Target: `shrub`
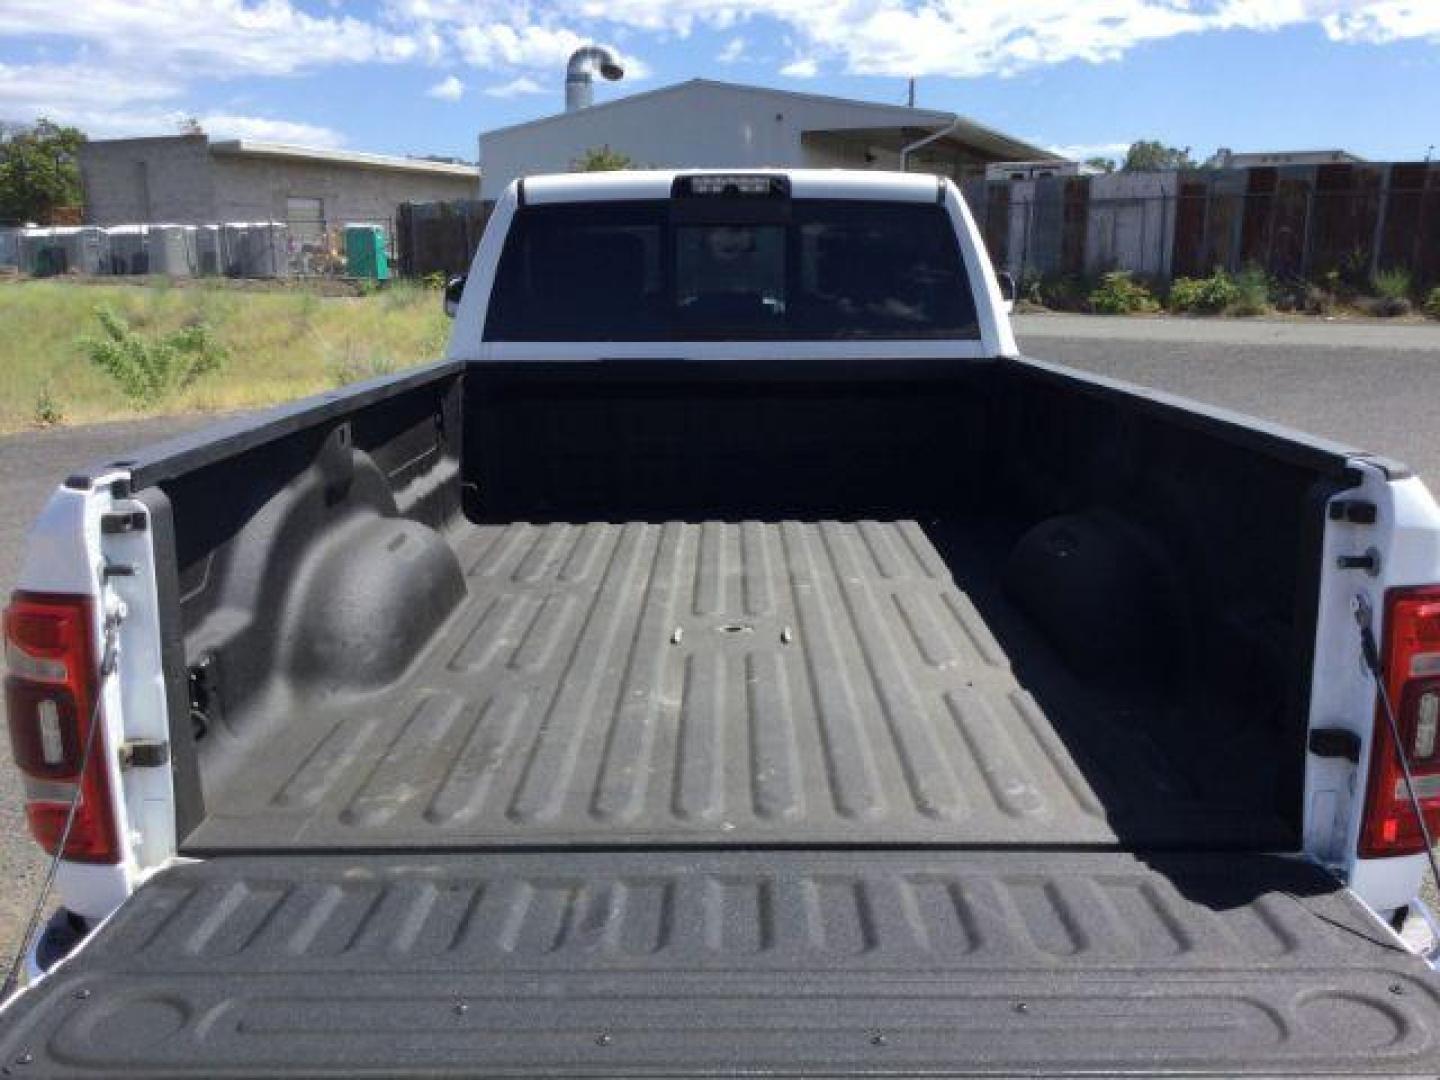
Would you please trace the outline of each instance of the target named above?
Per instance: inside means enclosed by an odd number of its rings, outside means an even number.
[[[125,318],[112,309],[102,306],[94,311],[104,333],[100,336],[80,338],[80,346],[92,364],[110,376],[131,404],[140,407],[161,402],[191,385],[202,376],[220,368],[227,357],[225,349],[216,342],[207,323],[199,322],[156,337],[146,337],[136,332]]]
[[[1373,281],[1374,293],[1380,298],[1386,300],[1409,300],[1412,292],[1412,277],[1407,270],[1398,267],[1380,271],[1376,274]]]
[[[63,412],[58,401],[54,396],[50,383],[46,382],[41,388],[37,396],[33,412],[33,420],[37,426],[46,427],[54,426],[63,422],[64,418]]]
[[[1135,281],[1127,271],[1113,271],[1102,275],[1098,284],[1088,295],[1089,306],[1094,312],[1104,314],[1128,314],[1156,311],[1159,306],[1147,287],[1142,283]]]
[[[1250,317],[1268,314],[1271,309],[1271,282],[1262,268],[1252,264],[1247,266],[1233,279],[1236,293],[1234,301],[1225,309],[1227,314],[1242,317]]]
[[[1436,286],[1429,292],[1423,306],[1425,314],[1430,318],[1440,320],[1440,286]]]
[[[1218,314],[1228,309],[1240,299],[1240,291],[1235,281],[1224,270],[1217,268],[1210,276],[1203,278],[1177,278],[1172,283],[1169,295],[1169,305],[1172,311],[1195,314]]]
[[[1089,295],[1092,286],[1083,278],[1075,274],[1057,274],[1041,277],[1036,287],[1039,299],[1047,308],[1058,311],[1089,311]]]

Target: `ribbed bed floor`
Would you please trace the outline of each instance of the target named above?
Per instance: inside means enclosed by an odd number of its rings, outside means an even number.
[[[1279,846],[1291,839],[1283,822],[1207,799],[1151,738],[1133,703],[1107,702],[1077,687],[999,596],[982,552],[959,526],[906,521],[507,524],[471,526],[458,544],[470,594],[400,685],[382,694],[342,701],[300,702],[220,791],[206,792],[206,819],[185,845],[188,850],[591,844],[854,844]],[[1026,685],[1016,676],[995,631],[1023,653]]]

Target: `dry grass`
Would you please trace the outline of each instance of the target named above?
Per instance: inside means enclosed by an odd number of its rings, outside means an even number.
[[[439,357],[450,329],[437,292],[404,282],[364,297],[323,296],[301,284],[285,291],[246,291],[224,287],[172,288],[163,283],[140,286],[17,281],[0,285],[0,432],[57,420],[69,424],[171,412],[223,411],[268,405]],[[139,334],[163,334],[197,322],[206,322],[229,355],[224,367],[169,399],[150,403],[137,412],[107,375],[90,365],[77,340],[100,330],[95,313],[102,304],[122,314]]]

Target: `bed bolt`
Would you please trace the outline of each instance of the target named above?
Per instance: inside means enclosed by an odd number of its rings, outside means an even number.
[[[601,1032],[595,1039],[596,1044],[600,1046],[609,1046],[613,1040],[611,1035],[607,1032]]]
[[[1402,995],[1405,993],[1405,989],[1403,985],[1397,983],[1389,985],[1389,992],[1394,995]]]
[[[872,1045],[879,1047],[884,1046],[888,1044],[888,1037],[882,1033],[876,1033],[871,1035],[870,1041]]]
[[[1028,1013],[1029,1009],[1028,1002],[1016,1002],[1013,1008],[1016,1013]]]
[[[677,626],[673,631],[670,640],[672,645],[679,645],[683,638],[683,628]]]
[[[791,627],[787,625],[781,630],[780,639],[783,644],[790,644],[793,640],[793,632]]]
[[[73,997],[78,1000],[87,1000],[91,995],[91,991],[87,988],[80,988],[74,991]]]
[[[25,1066],[30,1064],[34,1061],[33,1054],[28,1050],[24,1050],[19,1055],[16,1060],[17,1065]]]
[[[465,1002],[461,1001],[454,1004],[453,1009],[454,1014],[458,1016],[464,1016],[468,1011],[469,1005]]]

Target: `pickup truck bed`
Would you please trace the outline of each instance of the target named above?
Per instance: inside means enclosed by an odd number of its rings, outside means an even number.
[[[846,521],[661,521],[466,524],[452,535],[467,594],[404,678],[377,698],[303,708],[207,799],[207,818],[186,845],[192,852],[391,847],[409,850],[525,844],[846,844],[1280,846],[1287,826],[1214,789],[1210,758],[1188,757],[1173,743],[1175,709],[1128,691],[1102,693],[1081,684],[1003,597],[984,521],[903,519]]]
[[[0,1058],[19,1077],[167,1077],[923,1075],[1434,1076],[1440,1064],[1432,1020],[1439,1005],[1432,975],[1324,872],[1299,860],[1237,853],[1143,858],[1117,852],[633,851],[229,858],[167,870],[143,887],[87,949],[7,1011]]]
[[[35,1076],[1008,1075],[1440,1075],[1436,998],[1426,966],[1325,871],[1300,857],[1305,749],[1327,499],[1355,484],[1349,451],[1029,360],[701,363],[618,360],[598,363],[442,364],[143,451],[124,464],[154,550],[179,855],[206,861],[160,869],[60,969],[5,1010],[0,1066],[26,1057]]]

